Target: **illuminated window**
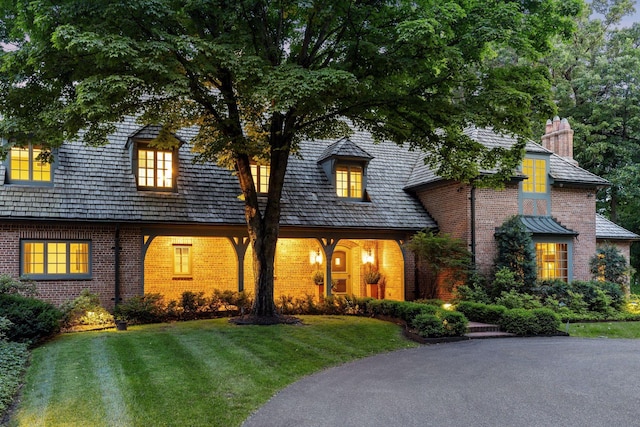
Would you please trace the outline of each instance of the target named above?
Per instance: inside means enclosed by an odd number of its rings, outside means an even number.
[[[146,145],[140,144],[137,150],[137,184],[139,188],[168,190],[173,189],[174,185],[174,164],[175,153],[170,150],[165,150],[155,149]]]
[[[339,197],[352,198],[356,198],[361,199],[363,195],[362,180],[363,182],[363,169],[361,166],[347,165],[342,165],[336,167],[336,192]]]
[[[565,243],[536,243],[535,247],[538,273],[538,279],[560,279],[568,282],[568,245]]]
[[[174,257],[174,274],[176,275],[187,276],[192,274],[191,261],[191,245],[173,245]]]
[[[522,173],[528,177],[522,182],[522,188],[524,192],[533,193],[547,193],[547,179],[546,160],[542,159],[532,159],[528,158],[523,160]]]
[[[11,182],[21,181],[28,182],[51,182],[52,178],[51,169],[51,164],[46,162],[40,162],[37,158],[42,151],[41,147],[30,145],[23,147],[12,146],[10,150],[9,157],[9,178]]]
[[[270,172],[270,166],[266,165],[251,164],[250,166],[255,188],[258,193],[268,193],[269,180]]]
[[[61,278],[90,278],[90,243],[85,241],[22,241],[21,250],[21,274],[34,279]]]

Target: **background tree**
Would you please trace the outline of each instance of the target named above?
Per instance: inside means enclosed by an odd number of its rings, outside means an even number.
[[[548,49],[551,36],[570,33],[581,0],[498,1],[352,0],[269,1],[265,0],[141,0],[88,2],[84,0],[0,0],[0,42],[11,47],[0,55],[0,131],[20,141],[25,134],[52,147],[74,138],[84,128],[83,140],[99,146],[125,115],[136,115],[141,123],[163,124],[163,131],[155,143],[160,146],[178,143],[170,134],[183,126],[197,125],[200,130],[193,141],[202,161],[216,161],[236,170],[245,206],[245,216],[253,252],[256,282],[253,315],[276,316],[273,298],[273,264],[279,228],[281,194],[289,156],[304,138],[336,138],[350,133],[345,120],[375,136],[429,151],[431,165],[439,165],[441,175],[468,181],[480,169],[500,169],[494,180],[503,182],[520,160],[524,141],[511,150],[497,149],[489,151],[464,135],[463,128],[471,123],[526,137],[531,135],[531,122],[552,114],[547,68],[510,63],[490,63],[496,49],[507,46],[521,58],[535,59]],[[267,205],[259,205],[249,166],[254,159],[271,163]]]
[[[578,28],[571,38],[557,43],[544,62],[548,64],[552,73],[554,89],[560,115],[569,119],[574,130],[575,156],[581,167],[609,180],[612,185],[598,192],[598,209],[613,221],[634,232],[640,232],[640,218],[637,214],[640,209],[640,24],[635,24],[629,28],[619,28],[620,19],[634,11],[632,0],[593,0],[577,20]],[[632,265],[637,268],[640,264],[637,243],[632,250]]]

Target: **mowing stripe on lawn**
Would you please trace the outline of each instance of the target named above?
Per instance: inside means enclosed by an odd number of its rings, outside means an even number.
[[[53,384],[56,373],[57,361],[57,355],[60,347],[53,344],[43,348],[36,349],[32,354],[32,365],[36,364],[43,369],[37,370],[29,370],[27,375],[35,379],[27,381],[35,387],[27,393],[23,393],[29,397],[23,401],[22,408],[29,408],[29,411],[21,410],[18,414],[21,421],[20,425],[27,425],[35,427],[46,426],[45,420],[53,391]],[[36,363],[36,359],[46,359],[49,363]]]
[[[113,366],[108,362],[113,360],[110,348],[109,350],[105,344],[107,336],[100,336],[92,340],[93,366],[101,392],[102,401],[105,408],[105,424],[109,426],[119,427],[131,426],[132,422],[127,411],[127,406],[119,383],[123,377],[122,371],[119,366]]]

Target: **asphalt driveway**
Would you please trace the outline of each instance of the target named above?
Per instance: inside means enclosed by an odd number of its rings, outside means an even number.
[[[477,340],[426,346],[371,357],[330,369],[308,377],[284,389],[245,422],[244,427],[377,426],[492,426],[640,426],[640,340],[588,339],[554,337],[550,338],[520,338]]]

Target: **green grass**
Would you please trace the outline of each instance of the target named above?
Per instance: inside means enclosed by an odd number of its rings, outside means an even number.
[[[635,339],[640,338],[640,322],[597,322],[595,323],[580,323],[570,324],[569,329],[569,335],[577,337],[594,338],[598,337],[617,338],[626,338]],[[566,326],[562,326],[562,330],[565,330]]]
[[[127,332],[105,331],[64,335],[34,351],[27,375],[21,403],[9,425],[17,426],[237,426],[280,389],[304,376],[330,366],[378,353],[417,345],[402,337],[399,327],[393,324],[372,319],[334,316],[301,316],[305,325],[249,326],[234,326],[223,319],[130,327]]]

